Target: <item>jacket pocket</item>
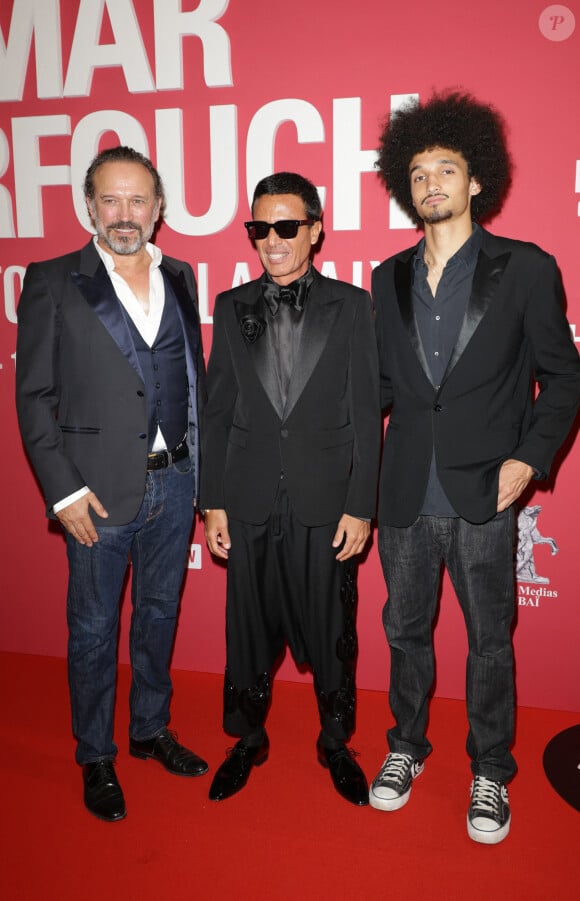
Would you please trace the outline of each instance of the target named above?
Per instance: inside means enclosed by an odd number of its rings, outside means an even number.
[[[324,430],[318,433],[314,433],[310,440],[313,446],[319,449],[328,449],[341,446],[352,442],[354,437],[353,427],[348,423],[347,425],[334,429]]]
[[[100,428],[92,427],[80,427],[60,425],[61,432],[68,434],[74,434],[95,435],[100,434],[101,430]]]
[[[228,437],[228,441],[229,443],[240,447],[245,448],[247,444],[248,432],[234,425],[232,425]]]

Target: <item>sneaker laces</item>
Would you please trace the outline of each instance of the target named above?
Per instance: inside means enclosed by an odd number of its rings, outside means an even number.
[[[501,792],[502,784],[486,778],[482,776],[476,776],[473,781],[471,803],[473,808],[491,813],[494,818],[500,814]]]
[[[378,776],[376,781],[387,781],[397,783],[403,782],[409,769],[413,762],[412,755],[393,753],[393,752],[388,755]]]

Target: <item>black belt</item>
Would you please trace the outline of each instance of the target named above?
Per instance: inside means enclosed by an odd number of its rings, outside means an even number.
[[[147,461],[147,470],[156,470],[166,468],[174,463],[183,459],[188,456],[189,451],[186,440],[184,439],[173,449],[160,451],[148,454]]]

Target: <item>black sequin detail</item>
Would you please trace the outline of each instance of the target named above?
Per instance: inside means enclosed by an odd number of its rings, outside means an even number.
[[[315,680],[314,684],[322,727],[332,735],[338,731],[343,734],[335,736],[348,738],[354,730],[355,718],[355,670],[358,647],[356,628],[356,619],[357,599],[355,570],[354,566],[345,566],[343,580],[341,587],[341,602],[344,613],[344,627],[342,635],[337,639],[336,650],[337,656],[343,665],[343,677],[339,689],[328,693],[323,691]]]
[[[264,724],[271,697],[271,674],[267,672],[260,675],[251,687],[239,691],[230,680],[226,669],[224,680],[224,715],[227,720],[233,718],[244,721],[253,732]]]

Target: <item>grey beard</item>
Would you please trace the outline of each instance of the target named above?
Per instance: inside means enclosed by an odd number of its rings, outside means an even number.
[[[138,253],[141,249],[150,239],[153,233],[155,226],[155,222],[150,223],[144,230],[139,226],[134,223],[130,223],[131,227],[136,229],[138,233],[135,238],[115,238],[112,236],[113,228],[109,227],[105,228],[100,220],[95,218],[94,222],[98,236],[107,246],[112,251],[118,255],[130,255]],[[121,223],[117,222],[115,227],[119,227]]]
[[[121,238],[117,239],[113,238],[107,231],[102,237],[113,252],[119,255],[131,255],[137,253],[144,245],[149,238],[145,239],[142,231],[134,238],[130,240]]]

